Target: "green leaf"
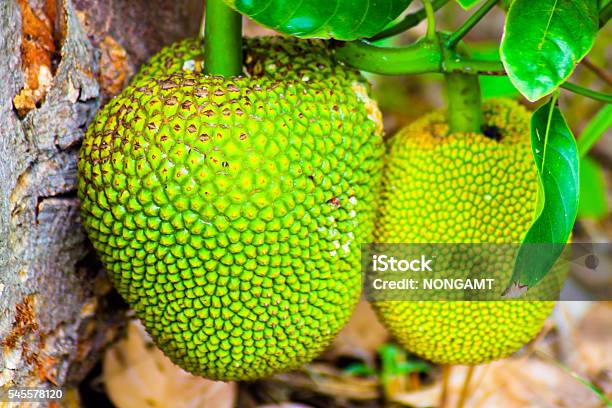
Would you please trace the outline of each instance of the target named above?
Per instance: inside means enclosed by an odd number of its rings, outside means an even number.
[[[586,156],[589,150],[612,125],[612,105],[608,104],[602,107],[584,129],[578,141],[578,147],[579,153],[582,158],[580,166],[580,201],[577,215],[581,218],[589,218],[600,219],[606,216],[608,212],[605,181],[602,170],[598,163]]]
[[[556,105],[555,97],[539,108],[531,116],[531,144],[539,176],[540,188],[538,211],[537,217],[527,233],[518,252],[511,281],[521,287],[525,286],[532,287],[540,281],[553,266],[563,251],[576,219],[578,204],[579,178],[579,158],[575,140],[562,114]]]
[[[591,390],[600,400],[606,407],[612,407],[612,402],[601,389],[590,381],[556,359],[549,355],[541,351],[536,350],[535,354],[549,361],[564,371],[573,378]]]
[[[481,0],[456,0],[456,1],[462,8],[466,10],[469,9],[478,3]]]
[[[583,157],[580,162],[580,198],[578,210],[578,218],[585,218],[600,219],[607,216],[608,210],[606,194],[606,188],[604,176],[601,166],[595,161],[588,157]]]
[[[427,373],[431,371],[431,368],[429,364],[423,361],[417,360],[409,361],[397,363],[396,372],[399,375],[403,375],[415,373]]]
[[[578,148],[581,156],[585,156],[590,149],[599,139],[612,125],[612,104],[605,104],[587,125],[580,136],[578,143]]]
[[[383,384],[389,384],[393,378],[416,372],[428,372],[432,369],[429,364],[421,360],[417,359],[415,360],[409,359],[405,349],[399,347],[393,344],[383,344],[378,351],[381,362],[380,379]]]
[[[381,361],[381,374],[383,378],[390,377],[396,375],[397,369],[397,362],[405,359],[405,352],[397,346],[390,344],[383,344],[378,351]]]
[[[343,371],[347,374],[355,376],[370,376],[375,374],[375,371],[367,365],[363,363],[353,363],[344,369]]]
[[[515,0],[510,7],[506,20],[501,46],[502,61],[510,79],[521,93],[530,101],[535,101],[552,92],[569,77],[578,63],[592,48],[598,29],[598,0]]]
[[[294,1],[280,0],[223,0],[229,5],[248,17],[259,23],[282,33],[304,38],[331,38],[347,41],[373,36],[383,30],[387,25],[395,20],[410,4],[412,0],[298,0]]]

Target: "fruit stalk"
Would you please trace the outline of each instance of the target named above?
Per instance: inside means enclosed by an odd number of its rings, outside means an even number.
[[[242,73],[242,19],[241,15],[229,7],[221,0],[207,0],[206,5],[204,53],[205,57],[204,69],[205,73],[212,75],[218,75],[226,77],[237,76]]]
[[[480,87],[477,75],[466,74],[462,73],[451,73],[445,75],[447,87],[448,101],[448,122],[451,133],[461,132],[465,133],[470,132],[480,133],[484,121],[482,112]]]
[[[437,42],[429,41],[425,39],[410,45],[398,47],[379,47],[364,40],[360,40],[344,43],[336,49],[336,57],[341,61],[352,67],[360,70],[383,75],[410,75],[435,72],[442,73],[466,73],[474,75],[485,75],[498,76],[507,75],[501,61],[479,60],[452,53],[446,47],[442,47]],[[559,86],[571,92],[606,103],[612,103],[612,95],[587,89],[569,82],[565,82]]]
[[[364,40],[360,40],[344,43],[336,49],[336,57],[341,61],[359,70],[385,75],[410,75],[435,72],[440,73],[451,73],[460,72],[484,75],[506,75],[501,61],[489,61],[469,59],[464,57],[455,55],[451,58],[444,56],[445,52],[438,42],[424,39],[415,43],[399,47],[381,47]]]
[[[336,49],[336,57],[341,61],[354,68],[372,73],[387,75],[417,74],[441,71],[442,61],[442,56],[439,44],[432,41],[422,40],[413,44],[401,47],[379,47],[362,40],[345,43]]]

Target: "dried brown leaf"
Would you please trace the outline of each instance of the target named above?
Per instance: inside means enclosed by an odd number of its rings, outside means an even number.
[[[217,382],[194,376],[188,373],[172,363],[151,341],[139,322],[131,321],[128,326],[126,338],[118,342],[105,353],[103,364],[103,378],[108,395],[118,408],[146,407],[201,408],[203,407],[226,408],[233,408],[236,397],[236,385],[232,383]]]
[[[362,400],[375,399],[379,398],[378,384],[377,380],[369,378],[361,378],[348,375],[328,364],[316,363],[305,365],[304,369],[288,373],[275,375],[266,381],[289,386],[294,389],[308,390],[315,394],[322,394],[338,398],[343,398],[355,400]]]
[[[307,405],[295,403],[282,403],[278,404],[274,404],[270,405],[269,404],[265,405],[261,405],[257,407],[259,408],[313,408],[309,405]]]

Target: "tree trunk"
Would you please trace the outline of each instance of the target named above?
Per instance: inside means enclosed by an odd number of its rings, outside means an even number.
[[[186,36],[197,34],[202,8],[202,0],[0,0],[0,354],[0,387],[41,385],[49,382],[64,386],[78,383],[98,358],[100,349],[113,338],[121,321],[123,306],[111,288],[93,254],[80,226],[78,201],[76,197],[76,167],[78,150],[84,133],[99,106],[122,89],[141,63],[164,45]]]

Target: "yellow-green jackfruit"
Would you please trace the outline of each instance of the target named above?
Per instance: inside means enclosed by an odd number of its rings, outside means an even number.
[[[244,76],[227,78],[203,75],[202,40],[185,40],[161,51],[144,66],[127,88],[100,111],[86,133],[78,165],[79,185],[84,227],[118,291],[133,308],[159,347],[176,363],[194,374],[222,380],[249,380],[296,368],[321,353],[348,319],[360,294],[360,243],[370,239],[383,149],[380,112],[369,96],[368,84],[357,71],[335,63],[332,51],[322,42],[278,38],[246,39]]]
[[[443,112],[431,113],[402,130],[391,139],[383,179],[383,189],[374,239],[382,243],[465,243],[520,244],[535,216],[538,189],[537,170],[531,152],[529,137],[529,113],[514,101],[496,101],[484,105],[486,135],[474,133],[450,133]],[[536,335],[554,305],[554,301],[378,301],[374,305],[380,318],[402,345],[412,352],[438,363],[449,364],[477,364],[508,356]],[[498,278],[511,279],[512,263],[508,262]]]

